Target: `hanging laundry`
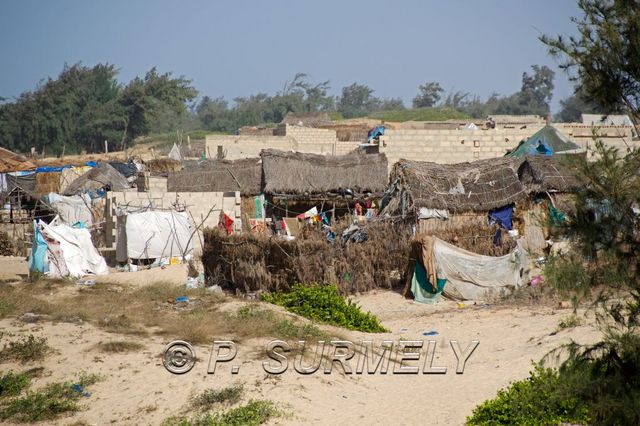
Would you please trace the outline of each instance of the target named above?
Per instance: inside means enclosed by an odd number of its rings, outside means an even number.
[[[222,226],[227,232],[230,236],[233,232],[233,230],[232,226],[234,222],[234,218],[233,220],[225,211],[223,214],[223,218],[221,224]]]
[[[512,221],[514,206],[515,205],[511,204],[510,205],[500,208],[489,211],[488,215],[490,223],[496,223],[507,230],[511,230],[513,225]]]
[[[330,225],[330,222],[326,214],[327,213],[322,212],[320,215],[323,223],[328,226]]]

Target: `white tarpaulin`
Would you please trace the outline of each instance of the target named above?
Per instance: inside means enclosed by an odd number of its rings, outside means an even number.
[[[192,237],[194,228],[189,217],[185,214],[172,211],[150,211],[138,213],[131,213],[127,215],[126,224],[127,250],[128,257],[134,259],[143,259],[166,258],[189,255],[193,253]]]
[[[459,300],[478,300],[483,299],[493,294],[499,294],[502,290],[511,291],[522,284],[524,272],[527,264],[527,255],[519,240],[518,247],[511,253],[501,257],[484,256],[461,249],[436,238],[433,249],[437,267],[447,280],[443,293],[447,297]]]
[[[49,193],[46,198],[48,202],[56,212],[64,223],[72,225],[79,221],[84,222],[87,227],[92,225],[91,200],[88,194],[71,196],[65,196],[54,193]]]
[[[64,224],[50,225],[40,222],[42,229],[42,233],[48,238],[57,241],[66,267],[66,271],[73,277],[79,277],[91,273],[102,275],[109,273],[105,260],[98,252],[93,245],[89,231],[83,228],[74,228]],[[62,272],[65,269],[59,265],[55,270]]]

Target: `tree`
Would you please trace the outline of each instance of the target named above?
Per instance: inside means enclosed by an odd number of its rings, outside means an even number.
[[[588,102],[598,105],[606,109],[608,113],[627,112],[637,127],[640,110],[640,0],[579,0],[578,5],[584,16],[572,19],[578,30],[578,37],[550,36],[544,35],[539,39],[548,46],[549,52],[561,61],[560,67],[568,72],[571,80],[575,82],[577,90],[582,90]]]
[[[346,118],[360,117],[365,116],[376,108],[377,104],[377,99],[372,95],[374,90],[367,86],[358,84],[354,82],[353,84],[342,88],[342,93],[337,104],[337,110]]]
[[[584,94],[576,91],[574,94],[560,101],[560,111],[555,116],[555,121],[562,122],[581,122],[581,115],[585,113],[597,113],[598,109],[586,100]]]
[[[441,87],[439,83],[435,82],[428,82],[423,85],[419,85],[419,92],[417,96],[413,99],[412,103],[414,108],[425,108],[432,107],[441,99],[441,95],[444,91]]]
[[[532,76],[524,72],[522,78],[522,84],[520,92],[516,96],[516,101],[522,108],[539,115],[546,115],[549,111],[549,103],[552,97],[554,85],[553,82],[555,74],[553,70],[546,66],[532,65],[533,72]]]
[[[170,73],[160,74],[154,68],[147,73],[143,79],[137,77],[124,88],[116,80],[117,70],[112,64],[99,64],[91,68],[78,64],[66,65],[58,78],[45,80],[33,91],[24,92],[14,101],[0,105],[0,145],[21,151],[27,151],[34,146],[40,153],[46,148],[47,153],[55,154],[85,151],[94,152],[102,149],[105,140],[119,144],[164,126],[168,117],[187,116],[186,102],[194,98],[197,93],[184,78],[172,78]]]
[[[459,94],[463,98],[458,101],[458,109],[476,118],[484,118],[490,115],[497,114],[507,114],[518,115],[533,114],[544,116],[549,113],[550,108],[549,103],[551,99],[554,86],[553,81],[555,74],[551,69],[545,66],[532,65],[533,74],[523,73],[522,78],[521,90],[507,96],[501,96],[495,92],[483,103],[477,96],[468,101],[464,100],[467,94]]]

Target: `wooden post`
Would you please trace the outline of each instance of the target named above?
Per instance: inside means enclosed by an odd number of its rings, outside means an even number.
[[[105,153],[108,153],[108,143],[106,139],[104,142],[104,147]]]

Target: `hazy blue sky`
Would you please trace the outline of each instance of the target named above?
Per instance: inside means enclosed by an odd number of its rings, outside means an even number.
[[[418,85],[426,81],[439,81],[444,89],[470,91],[484,98],[494,91],[507,95],[519,90],[522,72],[530,70],[531,64],[546,64],[556,70],[556,88],[552,105],[556,111],[558,101],[572,93],[569,83],[537,38],[541,34],[571,34],[575,30],[569,19],[579,13],[573,0],[447,0],[350,1],[346,0],[162,1],[0,0],[0,96],[10,97],[34,88],[41,79],[58,75],[65,63],[81,62],[87,65],[108,61],[121,69],[120,80],[127,81],[156,65],[161,72],[169,71],[190,78],[201,95],[232,97],[249,95],[260,91],[275,93],[297,72],[306,72],[314,82],[330,80],[333,94],[338,94],[343,86],[356,82],[367,84],[383,97],[400,97],[408,104],[417,91]]]

